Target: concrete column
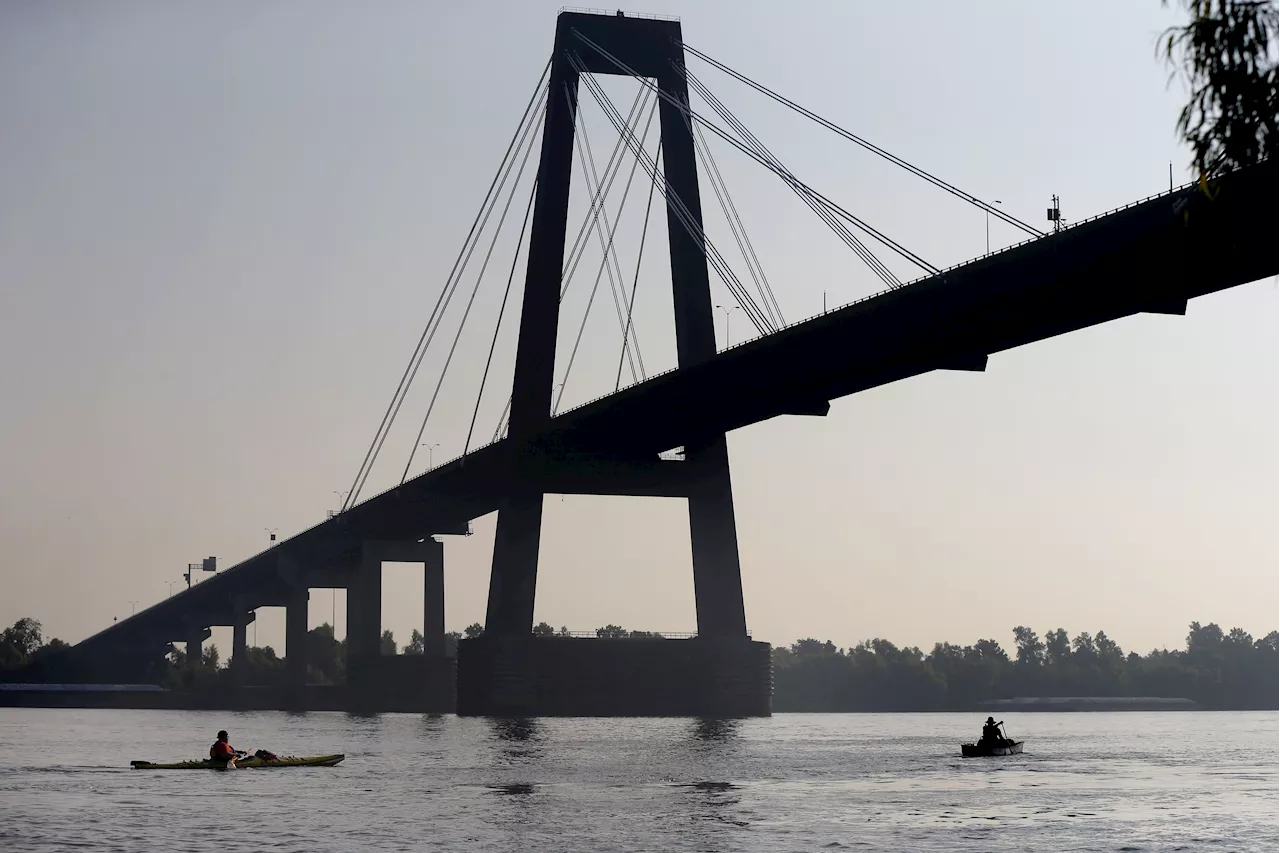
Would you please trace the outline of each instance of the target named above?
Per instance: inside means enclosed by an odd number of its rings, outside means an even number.
[[[286,608],[286,635],[285,642],[287,686],[292,689],[305,688],[307,660],[306,656],[309,591],[306,587],[300,587],[291,592]]]
[[[734,510],[726,441],[723,435],[698,447],[686,447],[686,465],[696,466],[695,480],[688,501],[697,622],[699,636],[746,638],[746,623]]]
[[[442,657],[445,653],[444,552],[443,542],[429,538],[424,544],[424,654],[428,656]]]
[[[230,667],[233,684],[237,687],[243,687],[247,680],[247,627],[250,621],[250,613],[242,601],[237,601],[233,607],[233,622],[232,655],[230,663]]]
[[[194,670],[198,669],[202,661],[202,646],[204,638],[204,629],[200,628],[190,628],[187,635],[186,647],[187,665],[190,670]]]
[[[364,656],[377,655],[381,632],[381,602],[382,556],[381,549],[374,543],[365,543],[362,547],[361,561],[352,576],[347,591],[347,648],[348,664]]]

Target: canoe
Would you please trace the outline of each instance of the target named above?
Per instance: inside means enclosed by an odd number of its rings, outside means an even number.
[[[214,770],[299,767],[333,767],[345,759],[344,753],[324,756],[302,757],[283,756],[273,760],[264,760],[252,755],[241,758],[232,763],[214,762],[210,760],[192,760],[173,763],[156,763],[136,760],[130,762],[133,769],[148,770],[191,770],[195,769]]]
[[[988,757],[1021,754],[1023,750],[1024,741],[1013,741],[1003,745],[996,745],[979,742],[961,745],[963,757]]]

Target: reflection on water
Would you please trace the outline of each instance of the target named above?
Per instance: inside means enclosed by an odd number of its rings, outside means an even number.
[[[492,785],[486,786],[494,793],[505,795],[526,795],[534,793],[534,785],[527,783],[510,783],[512,784]]]
[[[711,718],[697,718],[692,721],[693,735],[696,739],[704,741],[727,741],[733,739],[738,733],[742,721],[737,719]]]
[[[282,851],[536,851],[586,853],[607,850],[714,851],[879,851],[1174,850],[1274,851],[1277,832],[1277,714],[1041,714],[1008,721],[1027,737],[1029,752],[1006,761],[960,759],[956,747],[974,728],[971,715],[781,715],[759,720],[458,718],[454,716],[98,711],[0,709],[0,850],[47,853],[72,850]],[[128,759],[176,760],[202,753],[218,728],[282,754],[348,753],[347,761],[334,768],[187,774],[129,770]],[[210,833],[209,826],[236,826],[248,813],[271,833]]]
[[[538,733],[538,723],[536,719],[524,717],[492,717],[486,719],[496,736],[501,740],[514,741],[527,741],[535,739]]]

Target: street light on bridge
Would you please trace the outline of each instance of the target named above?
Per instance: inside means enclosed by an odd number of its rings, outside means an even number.
[[[419,446],[427,447],[429,456],[428,470],[434,469],[433,456],[433,452],[434,448],[437,448],[441,445],[438,443],[423,443]]]
[[[985,210],[986,228],[986,253],[990,255],[990,232],[989,228],[990,210],[989,208]],[[1002,200],[993,200],[992,204],[998,205],[1002,204]]]
[[[730,316],[735,311],[742,310],[740,306],[736,305],[729,307],[718,305],[714,306],[725,313],[726,321],[726,348],[731,345],[730,326]]]

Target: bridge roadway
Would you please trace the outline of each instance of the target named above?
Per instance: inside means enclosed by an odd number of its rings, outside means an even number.
[[[190,638],[193,625],[231,625],[235,609],[288,604],[303,566],[308,587],[347,586],[350,567],[359,565],[362,541],[415,542],[431,536],[466,533],[469,521],[499,508],[511,477],[534,478],[550,493],[682,496],[695,473],[684,462],[658,459],[660,452],[696,443],[701,435],[728,431],[782,415],[825,416],[831,400],[934,370],[983,370],[990,354],[1138,313],[1184,314],[1188,299],[1277,275],[1278,236],[1275,163],[1267,163],[1225,176],[1212,202],[1193,186],[1163,194],[829,312],[727,350],[699,366],[671,371],[559,415],[529,446],[502,439],[410,480],[85,640],[76,648],[95,655]]]

